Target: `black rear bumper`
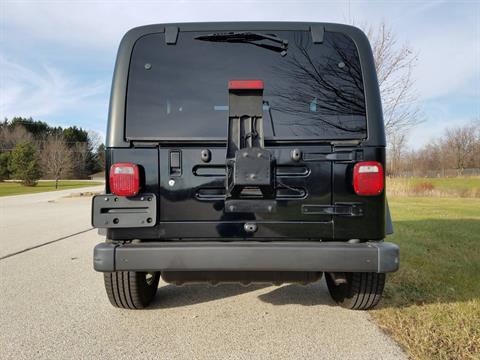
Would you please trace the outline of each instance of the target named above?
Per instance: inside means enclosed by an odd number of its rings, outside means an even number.
[[[399,249],[396,244],[385,242],[369,242],[356,244],[344,242],[256,242],[249,241],[219,242],[201,242],[149,242],[120,245],[112,243],[102,243],[97,245],[94,250],[94,270],[102,272],[125,271],[305,271],[350,272],[371,272],[384,273],[398,271],[399,263]]]

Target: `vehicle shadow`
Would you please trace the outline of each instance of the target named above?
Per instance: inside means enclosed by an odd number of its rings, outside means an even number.
[[[324,305],[335,306],[335,305],[328,292],[325,282],[322,277],[322,279],[314,283],[306,285],[294,284],[290,284],[279,287],[276,287],[273,291],[257,296],[261,301],[275,305],[290,305],[288,304],[307,306]]]
[[[188,284],[180,286],[169,284],[159,286],[157,294],[155,298],[148,308],[149,309],[166,309],[199,304],[235,296],[251,292],[268,287],[270,284],[253,284],[246,286],[238,284],[221,284],[214,286],[207,284]]]
[[[277,286],[262,283],[245,286],[238,284],[221,284],[216,286],[212,286],[207,284],[188,284],[181,286],[167,284],[159,287],[157,294],[155,298],[148,308],[153,310],[173,308],[199,304],[236,296],[271,287],[272,291],[258,295],[258,299],[263,302],[275,305],[283,305],[294,304],[306,306],[323,305],[335,305],[331,299],[323,279],[309,285],[289,284],[285,284],[281,286]]]

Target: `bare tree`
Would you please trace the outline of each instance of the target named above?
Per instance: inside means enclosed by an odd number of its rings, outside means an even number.
[[[416,92],[413,71],[416,65],[417,57],[411,47],[407,43],[400,44],[392,29],[383,22],[376,26],[366,25],[362,27],[370,41],[372,48],[382,101],[389,157],[391,163],[388,168],[391,173],[397,172],[396,166],[400,164],[401,154],[406,152],[408,133],[413,128],[424,120],[420,106],[417,100],[418,96]]]
[[[20,125],[13,126],[13,127],[9,126],[5,123],[0,126],[0,152],[7,151],[12,151],[15,147],[18,144],[26,142],[33,142],[33,138],[32,134],[27,131],[24,126]]]
[[[457,175],[463,175],[465,168],[480,168],[480,119],[465,125],[452,127],[446,130],[444,134],[440,137],[431,141],[426,145],[415,151],[411,151],[402,156],[402,166],[408,171],[413,174],[420,175],[426,175],[445,176],[451,172],[455,168]]]
[[[449,160],[447,154],[447,150],[444,145],[444,139],[445,138],[441,137],[432,141],[416,152],[417,156],[417,161],[414,161],[415,166],[420,175],[432,174],[435,173],[435,176],[445,176],[447,171],[450,167]],[[416,165],[418,160],[418,166]]]
[[[309,38],[304,35],[296,35],[290,46],[295,48],[291,57],[286,60],[289,66],[278,67],[274,65],[273,69],[286,80],[279,86],[273,86],[272,92],[279,101],[272,105],[272,110],[289,114],[290,131],[295,132],[294,127],[301,127],[296,131],[302,131],[307,135],[322,135],[327,131],[340,137],[366,133],[366,124],[354,120],[365,116],[366,110],[360,62],[356,54],[355,44],[348,38],[342,35],[334,34],[324,39],[324,44],[328,47],[329,52],[324,59],[316,59],[312,56],[309,46]],[[314,94],[315,98],[310,107],[305,107],[305,99],[311,98]],[[297,83],[294,88],[284,84]],[[312,111],[311,106],[314,106],[316,110]],[[301,119],[298,115],[304,115]]]
[[[89,174],[87,168],[87,164],[89,156],[89,144],[85,142],[77,142],[71,147],[73,160],[74,165],[73,170],[75,177],[79,179],[85,179]]]
[[[408,44],[399,44],[396,36],[391,29],[383,21],[379,26],[375,27],[371,26],[363,27],[371,43],[380,90],[384,115],[385,128],[388,139],[394,134],[397,136],[401,133],[407,133],[413,127],[419,124],[423,119],[417,99],[417,94],[415,90],[413,74],[413,70],[416,65],[417,57]]]
[[[454,167],[458,171],[459,175],[463,174],[464,169],[469,166],[473,166],[476,157],[480,156],[477,152],[479,139],[478,136],[478,125],[472,123],[464,126],[446,129],[445,138],[443,142],[443,147],[447,155],[451,158],[451,162]]]
[[[402,161],[404,158],[406,152],[406,148],[407,134],[404,132],[400,132],[398,133],[394,133],[390,135],[389,152],[390,153],[389,160],[387,170],[390,175],[394,176],[398,175],[398,173],[402,168]]]
[[[475,119],[477,120],[472,121],[472,125],[474,126],[475,130],[476,146],[475,144],[473,159],[473,167],[478,168],[480,168],[480,118]]]
[[[67,146],[63,137],[58,135],[48,137],[41,151],[41,163],[46,174],[46,175],[51,176],[55,179],[55,188],[58,189],[58,180],[70,174],[73,169],[73,157],[72,150]]]
[[[90,142],[91,147],[95,150],[103,143],[103,137],[98,132],[91,130],[89,130],[88,133],[88,138]]]

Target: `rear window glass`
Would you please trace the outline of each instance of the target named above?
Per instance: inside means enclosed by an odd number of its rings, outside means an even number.
[[[262,40],[251,43],[240,43],[205,41],[196,38],[213,32],[180,32],[176,45],[166,45],[163,33],[147,35],[137,41],[133,50],[128,81],[126,113],[126,134],[128,139],[189,139],[193,138],[226,139],[228,119],[228,80],[255,79],[264,80],[264,125],[266,138],[285,139],[358,139],[366,137],[366,116],[364,91],[360,63],[355,45],[349,37],[340,33],[325,32],[323,44],[312,44],[310,31],[262,31],[261,34],[272,34],[288,41],[288,52],[284,57],[278,52],[263,46],[279,46],[270,40]]]

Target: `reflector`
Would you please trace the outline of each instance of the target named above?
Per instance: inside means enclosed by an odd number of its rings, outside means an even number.
[[[114,169],[114,173],[117,174],[134,174],[134,169],[131,167],[127,167],[123,166],[125,167],[115,167]]]
[[[109,177],[110,185],[110,189],[113,194],[120,196],[134,196],[138,194],[139,190],[139,170],[137,165],[132,163],[116,163],[111,166],[110,171]]]
[[[363,196],[370,196],[379,195],[383,191],[384,187],[384,177],[383,168],[380,162],[373,161],[371,162],[361,162],[357,163],[354,167],[353,183],[355,194]]]

